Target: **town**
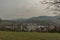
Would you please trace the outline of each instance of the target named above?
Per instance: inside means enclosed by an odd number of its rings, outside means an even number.
[[[3,31],[10,31],[15,32],[13,31],[18,32],[60,32],[60,26],[58,25],[48,25],[50,24],[46,25],[43,25],[39,23],[18,23],[8,22],[4,22],[6,23],[1,22],[0,25],[0,30]]]

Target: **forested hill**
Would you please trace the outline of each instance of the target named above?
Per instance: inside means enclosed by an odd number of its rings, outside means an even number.
[[[60,16],[37,16],[39,17],[34,17],[26,19],[17,19],[12,21],[21,22],[32,23],[36,23],[47,22],[51,21],[54,22],[60,22]]]
[[[8,20],[1,20],[4,22],[13,22],[26,23],[45,23],[43,24],[49,23],[53,23],[60,24],[60,16],[37,16],[39,17],[34,17],[26,19],[21,18],[21,19]]]

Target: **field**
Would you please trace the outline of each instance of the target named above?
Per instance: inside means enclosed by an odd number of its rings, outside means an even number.
[[[0,40],[60,40],[60,33],[45,33],[33,32],[12,32],[0,31]]]

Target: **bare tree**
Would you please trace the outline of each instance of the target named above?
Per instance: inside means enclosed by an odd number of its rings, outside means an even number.
[[[45,0],[41,1],[41,4],[46,4],[48,6],[45,8],[53,10],[54,12],[54,14],[58,14],[60,17],[59,13],[60,15],[60,0]]]

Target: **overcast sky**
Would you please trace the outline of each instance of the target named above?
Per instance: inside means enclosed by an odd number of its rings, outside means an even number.
[[[48,12],[45,8],[46,7],[39,2],[42,0],[0,0],[0,17],[4,19],[14,19],[23,18],[27,18],[39,16],[42,16],[45,15],[43,16],[47,15],[52,16],[53,14]]]

